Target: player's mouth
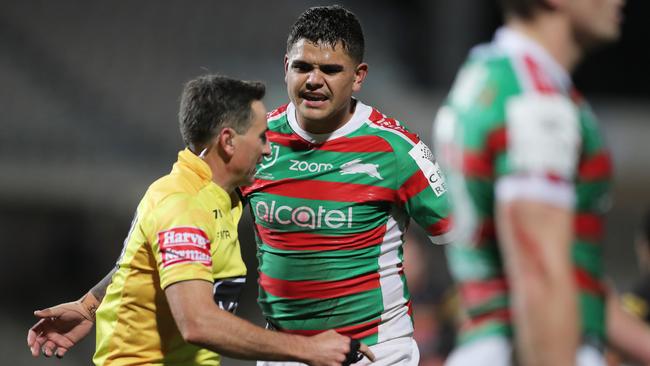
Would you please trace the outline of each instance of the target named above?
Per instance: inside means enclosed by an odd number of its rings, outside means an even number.
[[[300,98],[303,99],[304,103],[307,107],[313,108],[317,108],[323,106],[327,102],[329,98],[325,94],[314,92],[300,92]]]

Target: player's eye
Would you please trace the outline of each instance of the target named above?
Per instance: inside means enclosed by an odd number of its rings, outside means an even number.
[[[296,61],[292,63],[292,69],[297,72],[301,73],[305,73],[310,71],[313,70],[313,66],[307,63],[303,62]]]
[[[339,65],[322,65],[320,68],[320,70],[324,73],[328,75],[332,75],[340,72],[343,71],[343,66]]]

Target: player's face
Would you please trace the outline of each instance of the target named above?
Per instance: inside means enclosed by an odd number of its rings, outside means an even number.
[[[262,156],[270,155],[270,149],[266,134],[267,130],[266,110],[264,104],[260,101],[254,101],[251,106],[252,112],[252,120],[251,125],[245,133],[236,135],[233,142],[237,147],[236,153],[233,156],[233,166],[237,168],[237,173],[241,178],[240,185],[249,185],[253,183],[256,170],[256,165],[261,162]]]
[[[347,122],[352,115],[351,104],[351,95],[359,90],[367,72],[367,65],[363,63],[359,64],[350,57],[339,42],[334,48],[327,45],[315,44],[303,39],[295,43],[285,58],[285,77],[289,97],[295,106],[298,120],[304,129],[314,133],[324,133],[333,131]]]
[[[620,35],[620,27],[622,20],[622,8],[624,4],[624,0],[570,0],[566,2],[568,13],[571,18],[575,35],[582,46],[588,48],[597,45],[617,40]]]

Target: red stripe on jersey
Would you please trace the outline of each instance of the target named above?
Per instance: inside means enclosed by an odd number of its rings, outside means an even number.
[[[600,296],[604,296],[606,292],[606,288],[601,282],[586,271],[580,268],[574,268],[574,277],[578,285],[579,289],[583,291],[592,293]]]
[[[392,146],[384,139],[378,136],[359,136],[357,137],[341,137],[324,143],[319,145],[316,145],[318,150],[338,152],[393,152]]]
[[[417,169],[411,177],[407,179],[397,191],[398,198],[400,202],[405,202],[418,194],[428,187],[429,187],[429,182],[427,178],[420,169]]]
[[[298,151],[313,149],[315,145],[295,134],[285,134],[273,131],[267,131],[267,137],[270,142],[276,143],[280,145],[286,146]]]
[[[477,178],[490,178],[493,174],[493,167],[492,163],[489,158],[485,154],[478,152],[473,151],[465,150],[463,154],[463,173],[470,177]]]
[[[493,219],[489,218],[484,220],[478,227],[475,231],[474,238],[474,242],[479,243],[488,241],[492,241],[496,239],[496,228]]]
[[[372,136],[342,137],[322,143],[314,143],[307,141],[298,135],[294,134],[285,134],[273,131],[268,131],[267,136],[270,142],[276,143],[299,151],[312,149],[316,149],[324,151],[343,152],[394,152],[392,146],[384,139],[378,136]]]
[[[487,139],[485,149],[482,151],[464,150],[463,155],[463,173],[470,177],[479,178],[489,178],[493,176],[494,170],[493,161],[496,156],[504,151],[507,147],[507,131],[504,125],[493,130],[487,135]]]
[[[336,281],[291,281],[272,278],[260,272],[258,282],[263,290],[274,296],[289,299],[327,299],[343,297],[379,288],[380,286],[379,277],[379,273],[372,273],[344,280]]]
[[[533,82],[535,89],[540,92],[547,94],[554,93],[555,89],[550,82],[546,76],[542,71],[536,61],[529,55],[525,55],[523,59],[527,70]]]
[[[569,93],[570,95],[571,100],[576,104],[581,104],[584,102],[584,98],[582,94],[574,87],[572,87]]]
[[[574,225],[577,237],[584,239],[590,239],[596,241],[601,241],[603,237],[604,233],[604,227],[603,218],[597,215],[591,214],[577,214],[574,218]]]
[[[267,113],[266,118],[269,119],[276,117],[286,112],[288,105],[289,104],[286,104],[279,107],[274,110]]]
[[[509,323],[511,316],[510,310],[507,308],[500,309],[486,313],[470,317],[462,326],[462,331],[473,328],[477,327],[487,322],[491,321],[495,321],[501,323]]]
[[[583,180],[595,180],[607,178],[611,176],[612,169],[612,165],[610,157],[608,153],[604,152],[601,152],[597,154],[588,158],[580,163],[579,168],[579,178]]]
[[[395,131],[402,135],[411,141],[415,144],[419,143],[420,141],[419,137],[414,133],[408,131],[394,119],[387,117],[377,110],[373,108],[371,115],[369,116],[369,120],[374,124],[381,127]]]
[[[501,127],[497,128],[490,132],[487,137],[487,147],[489,154],[493,157],[498,154],[504,151],[507,147],[507,131],[504,125]]]
[[[435,223],[427,227],[426,230],[430,235],[435,236],[441,235],[451,231],[453,224],[453,220],[449,217],[441,218]]]
[[[266,228],[258,224],[257,230],[261,240],[266,244],[274,248],[284,250],[317,250],[321,251],[338,250],[354,250],[368,247],[382,243],[386,230],[386,225],[381,225],[373,229],[360,233],[337,236],[329,236],[319,235],[302,232],[280,232]]]
[[[369,322],[359,324],[350,326],[335,328],[334,330],[340,334],[356,339],[360,339],[369,336],[378,332],[378,327],[380,323],[381,319],[376,319]],[[312,336],[323,332],[327,330],[291,330],[279,328],[278,329],[285,333],[296,334],[307,336]]]
[[[464,302],[469,307],[473,307],[478,306],[493,297],[498,295],[507,294],[509,285],[503,276],[488,280],[463,282],[460,288],[460,292]]]
[[[327,200],[341,202],[356,202],[381,201],[393,201],[397,192],[393,189],[376,186],[351,183],[344,183],[313,180],[288,179],[274,180],[276,181],[257,179],[253,185],[246,189],[245,194],[264,189],[265,193],[278,195],[295,198],[318,200]]]

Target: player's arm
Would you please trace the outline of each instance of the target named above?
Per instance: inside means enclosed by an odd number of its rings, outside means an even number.
[[[625,356],[642,363],[646,365],[650,365],[650,329],[647,324],[637,317],[625,310],[616,292],[612,290],[608,291],[606,307],[607,309],[606,317],[607,321],[607,338],[610,345],[617,351]]]
[[[432,243],[437,244],[447,244],[452,242],[455,238],[452,221],[451,207],[444,176],[428,146],[420,140],[414,145],[400,146],[396,144],[394,148],[399,154],[395,153],[395,165],[398,172],[397,191],[397,196],[400,202],[400,206],[404,207],[409,216],[415,220],[427,233]]]
[[[511,311],[516,331],[516,342],[523,364],[538,365],[571,365],[575,363],[575,355],[579,340],[578,329],[577,291],[572,273],[570,259],[570,247],[572,235],[572,211],[546,203],[520,199],[499,203],[496,212],[496,220],[511,291]]]
[[[216,306],[212,297],[212,283],[201,280],[191,280],[174,283],[168,286],[165,292],[172,314],[185,341],[230,357],[255,360],[299,361],[311,365],[339,365],[345,362],[347,357],[357,353],[351,351],[351,339],[332,331],[325,332],[313,337],[306,337],[267,330],[254,325]],[[359,351],[374,361],[374,357],[365,344],[361,344]]]
[[[506,105],[506,124],[507,144],[503,147],[505,155],[497,155],[493,161],[498,175],[495,193],[495,221],[511,293],[511,312],[516,331],[515,340],[523,365],[575,365],[579,336],[578,293],[571,260],[575,199],[574,179],[580,152],[581,140],[578,112],[572,102],[563,95],[525,93],[509,99]]]
[[[61,304],[42,310],[34,310],[34,315],[41,319],[27,331],[27,344],[33,356],[37,357],[42,352],[44,356],[49,357],[55,355],[60,358],[71,348],[89,334],[95,323],[95,313],[106,293],[106,288],[111,284],[111,279],[117,268],[115,268],[78,300]]]

